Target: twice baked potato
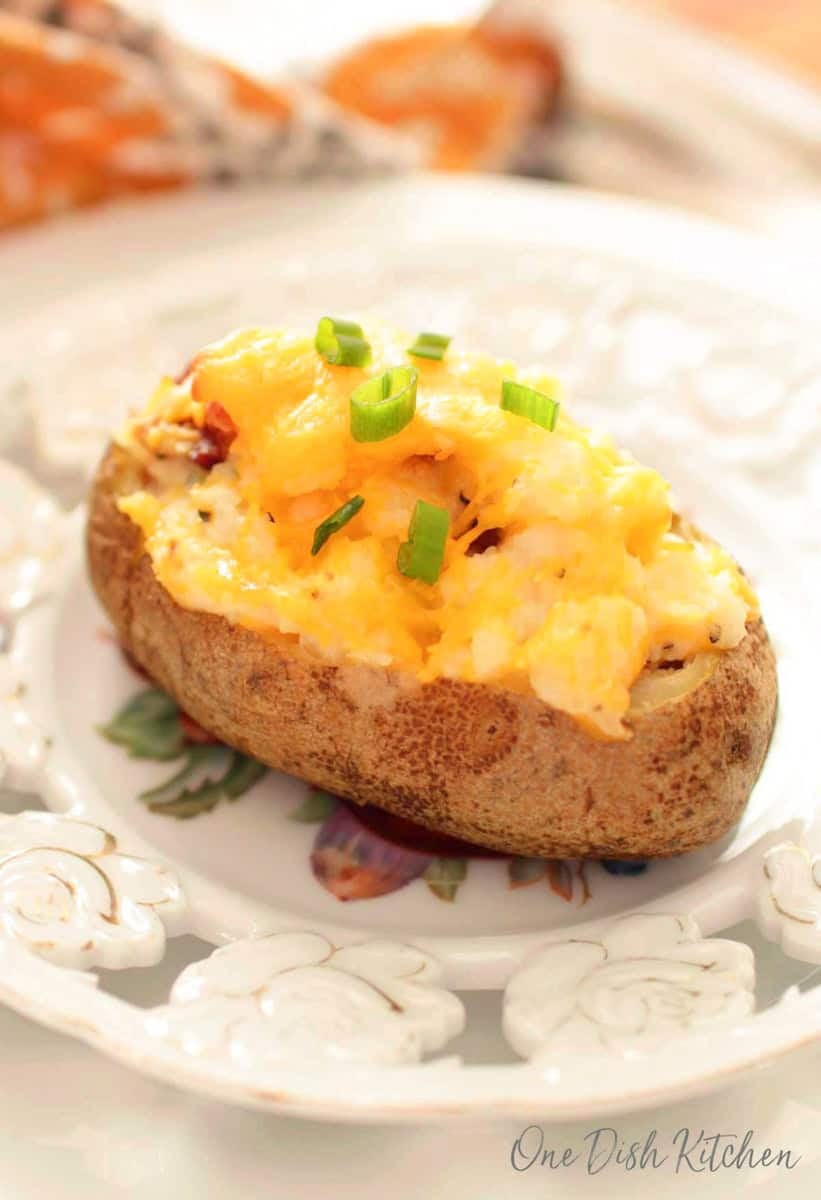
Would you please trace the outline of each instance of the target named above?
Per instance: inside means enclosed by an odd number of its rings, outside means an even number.
[[[325,318],[314,337],[258,329],[239,332],[202,351],[178,380],[164,380],[148,404],[118,432],[99,469],[89,503],[88,554],[92,582],[127,651],[188,713],[219,738],[277,769],[463,839],[522,856],[629,858],[678,854],[716,840],[738,820],[762,765],[772,730],[777,690],[773,653],[752,590],[728,553],[675,518],[665,482],[598,433],[580,428],[559,404],[555,381],[496,359],[461,352],[436,335],[410,339]]]

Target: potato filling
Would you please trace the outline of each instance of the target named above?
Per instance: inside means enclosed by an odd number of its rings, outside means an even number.
[[[255,630],[294,634],[323,657],[413,672],[422,682],[446,676],[534,693],[602,737],[625,738],[631,688],[648,664],[680,663],[737,646],[758,606],[749,585],[729,555],[711,542],[690,536],[675,522],[666,482],[599,433],[576,425],[563,403],[552,431],[500,405],[504,380],[555,393],[555,383],[539,371],[520,371],[510,362],[449,347],[439,362],[407,355],[413,337],[368,327],[372,358],[366,367],[328,364],[309,335],[262,329],[242,330],[203,350],[180,380],[164,380],[144,410],[129,420],[117,439],[145,468],[146,485],[120,501],[120,507],[141,529],[158,579],[181,605],[222,615]],[[419,371],[415,413],[401,431],[380,441],[360,442],[350,435],[350,395],[360,384],[399,365]],[[448,513],[442,565],[432,584],[402,574],[396,562],[419,500]],[[343,510],[319,551],[312,554],[317,526]]]

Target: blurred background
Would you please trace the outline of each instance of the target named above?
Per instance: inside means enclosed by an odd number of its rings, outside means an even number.
[[[0,0],[0,228],[5,229],[128,193],[197,185],[240,186],[247,179],[406,170],[416,164],[445,170],[508,172],[651,198],[766,232],[821,254],[821,6],[818,0],[416,0],[144,0]]]

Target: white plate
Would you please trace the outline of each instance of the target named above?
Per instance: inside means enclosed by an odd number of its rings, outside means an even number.
[[[410,180],[183,197],[73,221],[10,245],[0,258],[0,275],[19,274],[26,313],[4,321],[0,352],[7,367],[7,443],[63,497],[78,493],[114,422],[164,372],[175,371],[201,343],[244,321],[312,325],[320,311],[377,312],[411,327],[447,328],[459,339],[525,360],[541,359],[569,382],[575,412],[608,425],[626,444],[671,476],[685,508],[732,549],[754,577],[779,655],[781,715],[767,764],[739,829],[717,847],[627,877],[594,864],[550,867],[398,848],[359,829],[344,805],[314,824],[289,819],[308,794],[304,785],[270,773],[239,798],[183,822],[151,811],[137,796],[174,773],[190,746],[164,764],[131,759],[96,730],[145,685],[125,665],[88,590],[79,556],[81,513],[65,514],[10,466],[0,475],[9,539],[0,569],[0,601],[15,625],[3,672],[0,738],[10,784],[38,791],[57,816],[0,818],[0,999],[154,1074],[235,1101],[315,1116],[393,1120],[467,1114],[579,1115],[657,1102],[714,1084],[821,1033],[818,999],[794,994],[753,1016],[753,955],[742,943],[707,937],[750,915],[792,955],[821,961],[821,870],[795,842],[812,822],[816,795],[803,767],[810,746],[815,647],[807,612],[821,538],[804,510],[821,485],[821,344],[815,324],[819,286],[763,246],[710,226],[640,206],[522,183],[420,178]],[[94,986],[87,968],[145,966],[162,956],[166,935],[185,931],[228,947],[184,972],[167,1006],[142,1011]],[[504,989],[503,1031],[524,1062],[480,1065],[437,1055],[462,1028],[465,1013],[451,989]],[[49,296],[42,268],[82,254],[85,272],[107,281],[69,299]],[[122,261],[112,252],[127,231]]]

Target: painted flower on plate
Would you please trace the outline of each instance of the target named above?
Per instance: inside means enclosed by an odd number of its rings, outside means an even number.
[[[132,696],[118,711],[112,720],[97,729],[106,739],[124,748],[131,757],[162,762],[182,760],[182,765],[160,784],[141,793],[139,798],[151,811],[180,819],[188,819],[210,811],[222,800],[234,801],[266,775],[267,769],[263,764],[221,743],[180,708],[171,696],[153,686]]]

